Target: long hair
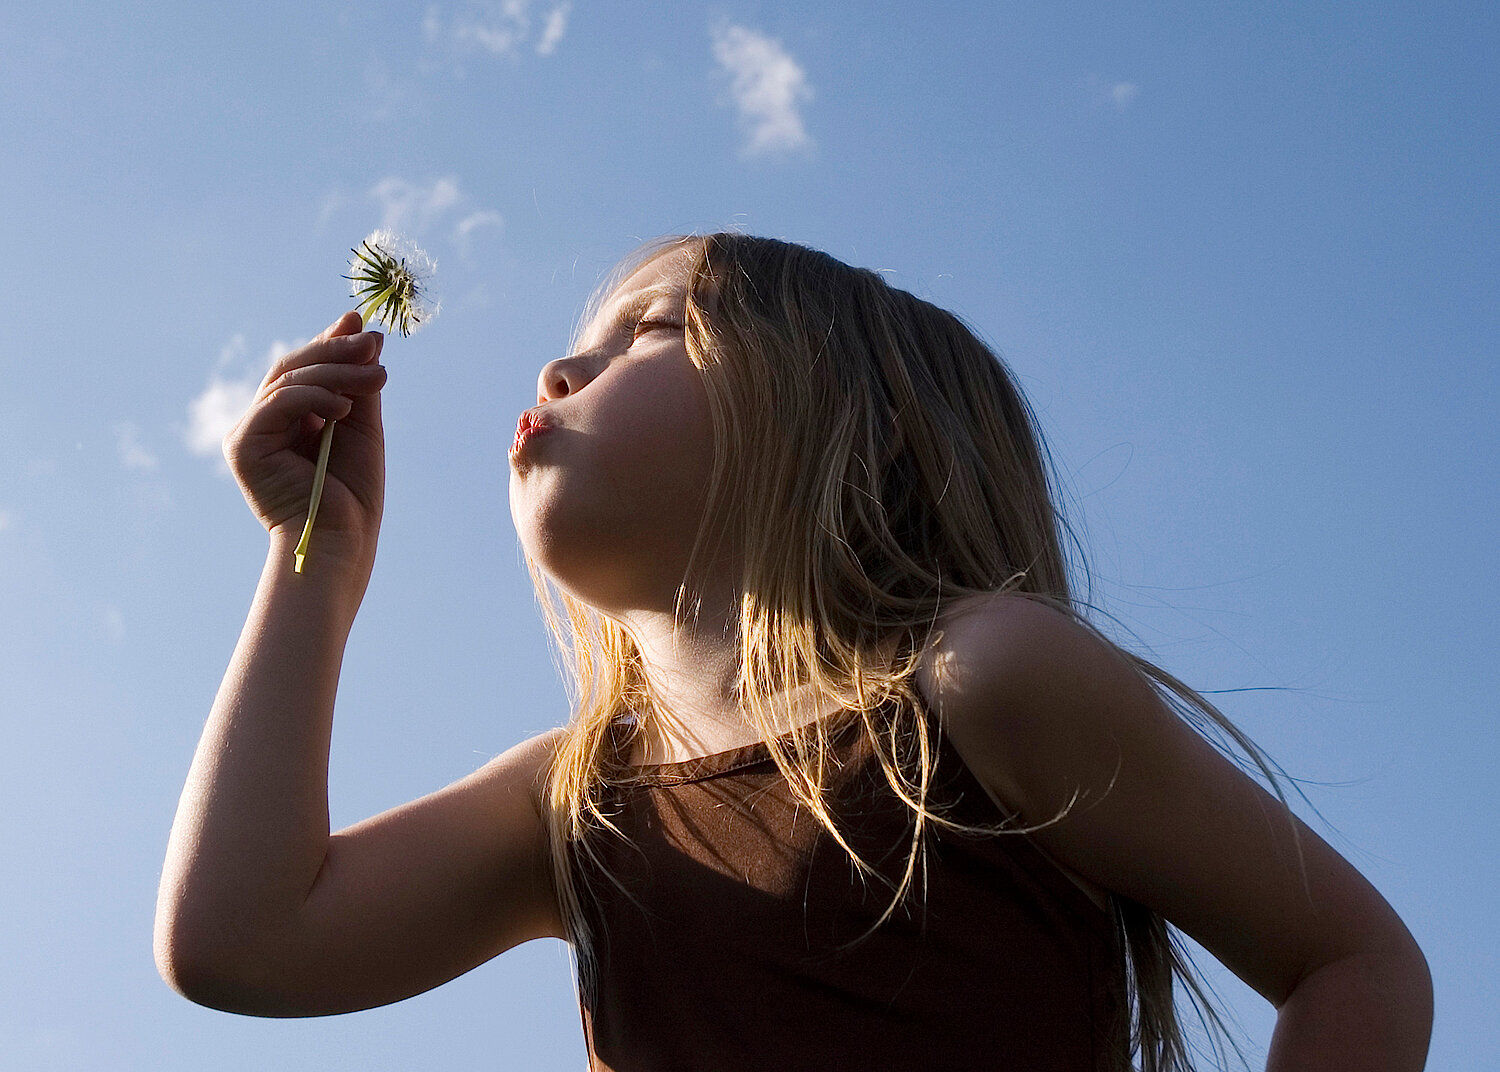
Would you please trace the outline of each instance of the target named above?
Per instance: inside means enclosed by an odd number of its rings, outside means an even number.
[[[595,306],[637,267],[673,248],[694,250],[685,318],[686,346],[706,385],[714,429],[714,458],[705,517],[679,597],[679,617],[691,617],[694,568],[731,545],[740,564],[738,689],[744,707],[796,797],[868,875],[827,807],[833,718],[804,723],[789,733],[778,698],[808,687],[860,720],[891,789],[914,815],[911,843],[887,915],[917,886],[928,833],[957,826],[931,797],[936,747],[915,678],[943,608],[963,597],[1006,590],[1059,609],[1120,653],[1179,715],[1277,784],[1270,761],[1204,697],[1148,661],[1117,647],[1088,620],[1070,585],[1066,539],[1081,553],[1058,504],[1052,466],[1033,413],[1004,364],[958,317],[824,253],[794,244],[736,233],[653,242],[622,263],[597,296]],[[579,867],[611,825],[604,800],[611,787],[630,777],[620,728],[650,717],[652,695],[639,651],[623,627],[551,586],[533,564],[540,601],[572,680],[575,712],[549,778],[549,817],[555,882],[586,996],[592,990],[593,943]],[[1158,915],[1116,896],[1111,906],[1124,955],[1132,1047],[1144,1072],[1175,1072],[1192,1067],[1174,1001],[1174,981],[1182,985],[1219,1046],[1223,1026],[1176,936]]]

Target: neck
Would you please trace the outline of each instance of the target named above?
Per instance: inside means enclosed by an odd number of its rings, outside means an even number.
[[[738,616],[730,600],[714,605],[701,601],[695,613],[680,621],[669,611],[633,611],[618,618],[638,647],[655,704],[643,723],[640,744],[648,762],[668,761],[679,756],[716,752],[723,741],[734,737],[735,743],[755,731],[743,713],[738,690],[739,643]]]
[[[760,740],[762,734],[748,716],[739,689],[739,626],[737,598],[727,598],[715,601],[702,600],[695,614],[680,622],[671,613],[635,611],[617,618],[639,648],[655,705],[643,722],[634,757],[636,763],[671,762],[722,751]],[[796,695],[785,708],[785,724],[774,727],[778,733],[829,713],[812,695]]]

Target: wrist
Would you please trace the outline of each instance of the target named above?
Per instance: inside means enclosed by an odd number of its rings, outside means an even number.
[[[375,554],[373,543],[367,551],[355,551],[333,533],[317,533],[306,551],[300,572],[296,568],[296,550],[301,533],[278,529],[272,531],[263,581],[288,586],[295,591],[317,596],[329,610],[343,613],[351,623],[361,603],[373,569]]]

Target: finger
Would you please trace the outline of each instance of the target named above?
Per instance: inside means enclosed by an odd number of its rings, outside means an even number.
[[[355,334],[363,330],[364,324],[363,319],[357,311],[350,311],[342,314],[320,334],[316,337],[315,341],[320,341],[330,338]]]
[[[288,352],[275,360],[263,379],[259,394],[265,395],[277,380],[291,370],[318,364],[334,363],[355,365],[376,363],[383,348],[384,336],[378,332],[359,332],[329,337],[320,337],[303,346]],[[342,320],[329,329],[340,327]]]
[[[305,417],[311,415],[325,420],[341,420],[348,416],[353,406],[353,401],[345,395],[315,384],[296,384],[277,389],[262,402],[252,407],[244,419],[239,430],[240,438],[265,436],[282,437],[300,427]]]
[[[263,387],[261,394],[263,398],[284,387],[304,385],[320,386],[347,395],[361,395],[380,390],[386,381],[386,369],[378,364],[353,364],[320,363],[289,369]]]
[[[379,390],[352,395],[351,411],[345,419],[346,423],[364,427],[378,435],[382,435],[381,400],[382,396]],[[384,375],[382,375],[382,387],[384,383]],[[382,374],[385,370],[381,365]]]

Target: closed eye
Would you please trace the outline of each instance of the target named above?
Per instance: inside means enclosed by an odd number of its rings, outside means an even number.
[[[684,329],[682,324],[664,320],[642,319],[635,324],[633,330],[633,336],[637,338],[650,332],[664,330],[680,332]]]

